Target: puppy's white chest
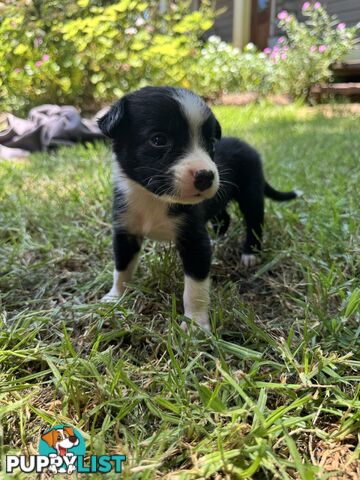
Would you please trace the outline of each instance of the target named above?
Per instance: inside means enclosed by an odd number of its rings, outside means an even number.
[[[156,240],[172,241],[176,239],[176,232],[181,220],[179,217],[169,215],[168,204],[164,201],[157,197],[135,182],[126,177],[117,163],[118,162],[114,162],[114,177],[116,189],[121,194],[123,207],[117,214],[115,220],[120,226],[125,227],[128,232],[134,235],[145,237]]]
[[[141,196],[132,196],[132,194],[128,200],[126,210],[122,216],[123,221],[127,229],[130,233],[150,238],[156,240],[175,240],[176,234],[176,228],[177,222],[175,218],[171,218],[168,214],[168,206],[161,201],[149,199],[149,195],[145,195],[146,198],[141,198]]]

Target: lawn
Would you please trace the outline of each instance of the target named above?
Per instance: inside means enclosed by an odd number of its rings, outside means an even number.
[[[240,249],[244,228],[238,211],[232,207],[232,223],[227,235],[214,241],[212,276],[212,335],[201,334],[194,328],[189,336],[179,328],[182,318],[182,268],[172,245],[146,242],[139,269],[127,297],[114,306],[99,304],[99,300],[112,284],[110,149],[104,145],[63,149],[52,154],[35,154],[25,161],[0,162],[0,316],[0,412],[5,453],[36,453],[41,431],[54,424],[71,423],[84,435],[89,454],[127,454],[123,479],[178,479],[207,478],[302,479],[325,478],[359,479],[360,374],[359,189],[360,118],[345,111],[313,109],[293,106],[277,107],[266,105],[214,108],[226,134],[238,136],[255,145],[263,153],[266,175],[274,187],[285,190],[295,187],[305,192],[302,198],[282,205],[267,201],[264,249],[260,266],[246,271],[240,264]]]

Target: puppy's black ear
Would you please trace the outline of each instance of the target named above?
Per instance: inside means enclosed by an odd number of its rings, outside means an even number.
[[[108,112],[97,121],[99,127],[103,134],[108,137],[113,138],[121,131],[121,125],[125,115],[125,104],[124,97],[112,105],[112,106]]]
[[[215,135],[216,139],[220,139],[222,135],[222,132],[221,127],[218,121],[216,119]]]

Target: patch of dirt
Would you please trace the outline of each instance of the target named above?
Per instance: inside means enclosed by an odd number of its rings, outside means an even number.
[[[322,105],[317,107],[323,114],[327,118],[332,118],[336,116],[346,116],[350,114],[356,115],[360,115],[360,103],[352,103],[350,104],[325,105]]]
[[[247,105],[256,102],[260,97],[259,93],[251,92],[239,93],[241,92],[231,94],[225,93],[220,96],[215,103],[225,105],[240,105],[238,106]],[[269,95],[267,98],[269,101],[277,105],[288,105],[292,103],[292,101],[290,97],[286,95]]]
[[[332,104],[316,105],[313,107],[306,108],[307,113],[312,109],[314,112],[319,111],[327,118],[332,118],[336,116],[346,116],[350,114],[355,115],[360,115],[360,103],[354,102],[355,103]],[[238,92],[240,93],[224,93],[214,101],[215,104],[224,105],[228,105],[243,106],[248,105],[257,101],[261,98],[260,95],[254,92],[248,92],[244,93]],[[279,95],[270,95],[266,97],[268,101],[276,105],[284,106],[292,104],[292,100],[290,96],[283,94],[284,95],[277,94]]]
[[[360,461],[356,452],[357,439],[352,433],[340,440],[331,439],[325,440],[320,439],[313,431],[305,429],[299,428],[290,433],[295,441],[300,454],[302,458],[309,457],[310,463],[320,470],[316,478],[326,478],[329,480],[358,480],[360,477]],[[275,444],[274,449],[282,456],[291,460],[291,456],[283,437]],[[335,432],[340,427],[333,424],[322,429],[324,434],[327,429],[327,433]],[[301,478],[298,471],[291,471],[291,477],[295,480],[300,480]]]
[[[331,443],[323,441],[319,441],[312,452],[312,456],[313,462],[323,468],[327,472],[338,472],[333,474],[335,475],[327,478],[330,480],[356,480],[360,478],[360,461],[354,453],[354,445],[345,441],[342,443]]]
[[[218,98],[216,102],[217,104],[228,105],[247,105],[255,102],[259,99],[259,95],[256,93],[247,92],[249,93],[224,94],[223,94]]]

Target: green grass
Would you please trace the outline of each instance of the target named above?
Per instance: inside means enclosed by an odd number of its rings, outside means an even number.
[[[110,286],[112,270],[110,213],[111,205],[110,154],[104,145],[63,149],[55,153],[33,155],[28,161],[0,163],[0,291],[1,322],[0,341],[0,414],[5,452],[35,453],[42,429],[66,421],[76,426],[85,436],[89,454],[122,453],[128,455],[123,477],[131,479],[180,478],[326,479],[342,471],[357,479],[359,447],[360,405],[358,382],[360,378],[359,193],[360,175],[359,162],[360,140],[359,118],[342,112],[327,119],[319,110],[261,105],[242,108],[216,107],[225,134],[236,135],[255,145],[263,154],[267,178],[279,189],[299,188],[305,192],[302,198],[286,205],[267,202],[266,227],[262,264],[249,272],[240,267],[239,254],[244,227],[238,211],[233,207],[230,233],[215,242],[212,275],[212,335],[184,334],[179,327],[182,320],[182,272],[176,252],[171,245],[147,242],[129,295],[114,307],[96,303]]]

